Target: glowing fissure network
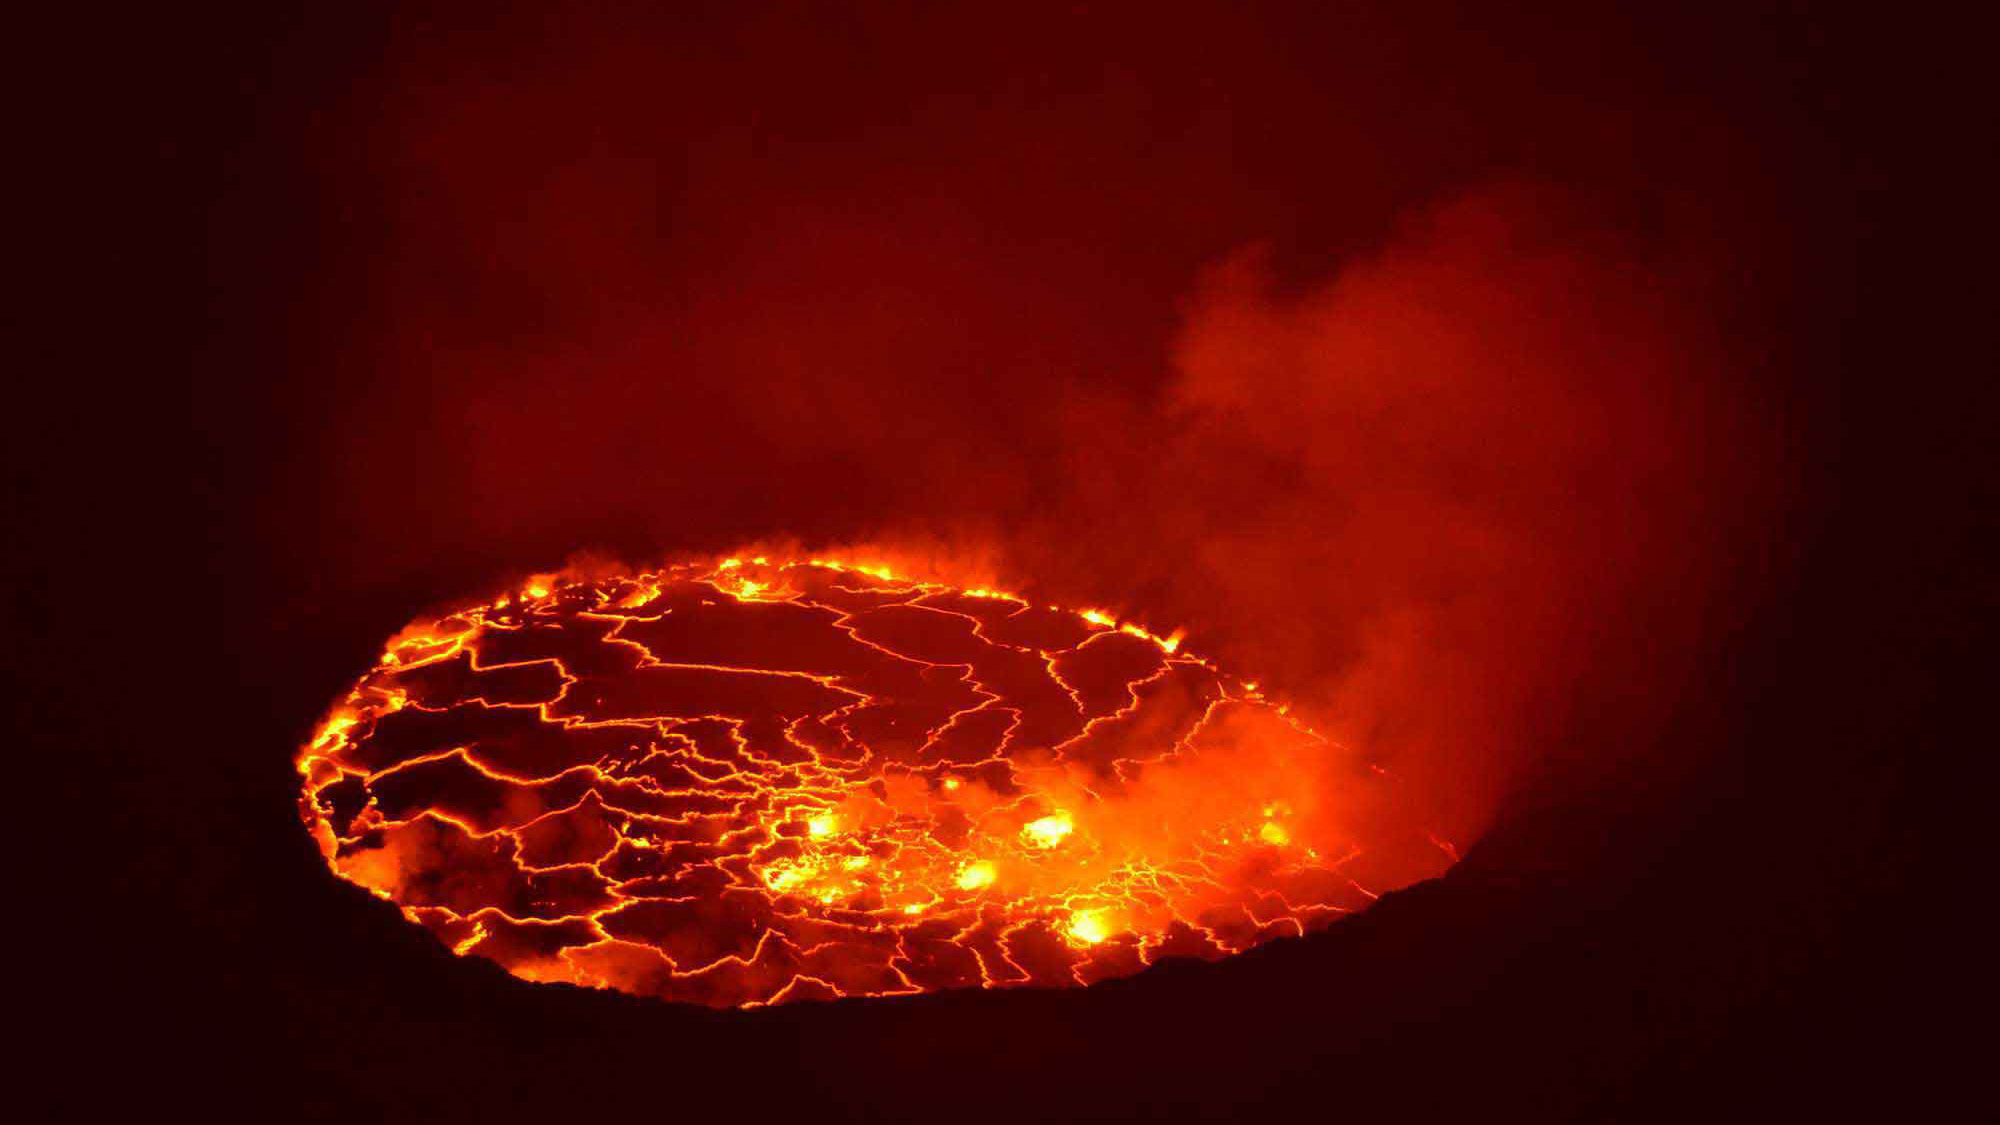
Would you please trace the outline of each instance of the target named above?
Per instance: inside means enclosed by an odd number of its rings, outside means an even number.
[[[1240,680],[1136,625],[838,563],[731,559],[626,577],[548,582],[404,631],[323,722],[299,756],[302,815],[336,873],[390,900],[458,953],[482,955],[527,980],[564,981],[722,1007],[973,987],[1075,986],[1133,973],[1166,956],[1217,957],[1322,925],[1374,898],[1347,870],[1363,845],[1308,800],[1345,754]],[[1379,779],[1358,768],[1341,775],[1357,786]]]

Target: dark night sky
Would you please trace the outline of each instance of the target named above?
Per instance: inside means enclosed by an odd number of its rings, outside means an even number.
[[[201,1099],[220,1119],[515,1120],[576,1107],[763,1120],[1241,1118],[1316,1098],[1334,1112],[1589,1119],[1952,1107],[1953,1056],[1924,1033],[1943,950],[1912,957],[1913,777],[1978,741],[1952,715],[1993,590],[1970,536],[1992,514],[1990,344],[1968,342],[1973,185],[1952,170],[1971,142],[1952,28],[1910,17],[1889,33],[1807,7],[1480,8],[1424,3],[1280,7],[596,5],[559,14],[275,5],[122,29],[65,97],[102,128],[52,131],[85,211],[46,287],[87,297],[89,320],[49,355],[84,361],[29,424],[15,494],[15,670],[89,667],[31,694],[34,728],[60,731],[92,766],[51,783],[66,806],[116,810],[78,855],[101,851],[59,1053],[115,1066],[158,1105]],[[1314,939],[1099,991],[815,1007],[742,1020],[512,982],[489,965],[454,960],[381,904],[325,875],[291,808],[290,752],[330,697],[413,612],[591,550],[636,559],[778,537],[962,552],[1060,597],[1187,623],[1216,650],[1357,716],[1478,840],[1463,868]],[[155,622],[114,595],[170,575],[178,596]],[[65,1081],[72,1110],[103,1084]]]

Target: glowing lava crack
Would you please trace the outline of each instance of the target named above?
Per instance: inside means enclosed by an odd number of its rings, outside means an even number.
[[[836,563],[733,560],[630,577],[546,583],[405,631],[320,726],[300,755],[303,816],[336,872],[390,900],[458,953],[485,956],[526,980],[571,982],[717,1006],[1012,985],[1073,986],[1133,973],[1165,956],[1213,958],[1321,925],[1373,899],[1352,875],[1363,842],[1312,794],[1381,780],[1241,681],[1137,626]]]

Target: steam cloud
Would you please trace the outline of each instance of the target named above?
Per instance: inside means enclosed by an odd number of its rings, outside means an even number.
[[[1070,405],[1062,474],[1075,492],[1028,533],[1003,533],[1023,574],[1089,575],[1077,591],[1141,591],[1139,611],[1194,625],[1205,647],[1239,667],[1258,669],[1312,705],[1319,728],[1392,768],[1434,829],[1459,842],[1478,836],[1511,790],[1538,767],[1599,773],[1646,746],[1678,704],[1674,691],[1698,655],[1719,584],[1736,554],[1755,551],[1776,491],[1766,446],[1731,387],[1736,363],[1702,302],[1704,275],[1668,254],[1650,254],[1560,189],[1507,183],[1411,214],[1388,247],[1305,293],[1279,293],[1263,249],[1251,248],[1214,267],[1199,287],[1173,349],[1174,377],[1151,399],[1099,398]]]
[[[1211,267],[1193,288],[1161,370],[1144,379],[1062,355],[1062,333],[1024,350],[984,336],[945,349],[955,316],[937,302],[984,310],[996,294],[957,282],[927,301],[906,283],[941,268],[933,258],[864,231],[754,249],[742,292],[634,323],[555,310],[544,348],[440,350],[431,362],[432,397],[457,413],[420,442],[348,458],[344,481],[390,530],[429,514],[402,510],[448,497],[472,569],[583,547],[643,563],[672,550],[727,550],[796,536],[771,553],[877,559],[966,586],[993,584],[1062,605],[1099,605],[1162,632],[1186,625],[1191,646],[1301,702],[1316,728],[1388,768],[1429,829],[1464,847],[1527,773],[1553,763],[1599,770],[1647,743],[1676,705],[1675,685],[1698,656],[1718,587],[1734,557],[1755,551],[1776,495],[1771,440],[1734,388],[1746,362],[1715,320],[1716,254],[1686,247],[1546,183],[1491,186],[1409,213],[1380,249],[1336,264],[1329,280],[1301,289],[1280,279],[1266,248],[1249,247]],[[368,543],[359,570],[405,564],[417,544],[402,534]],[[964,372],[922,368],[963,350]],[[355,418],[390,409],[377,397],[353,405]],[[991,331],[986,313],[968,313],[971,333]]]

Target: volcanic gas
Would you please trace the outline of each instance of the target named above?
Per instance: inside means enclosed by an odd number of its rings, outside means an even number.
[[[1364,858],[1384,841],[1379,799],[1394,781],[1237,676],[1183,650],[1181,640],[1096,610],[1070,611],[841,562],[734,558],[615,577],[555,577],[404,630],[326,717],[299,756],[302,816],[335,872],[391,901],[458,953],[484,956],[525,980],[568,982],[720,1007],[980,987],[1089,985],[1171,957],[1215,958],[1320,927],[1373,901]]]

